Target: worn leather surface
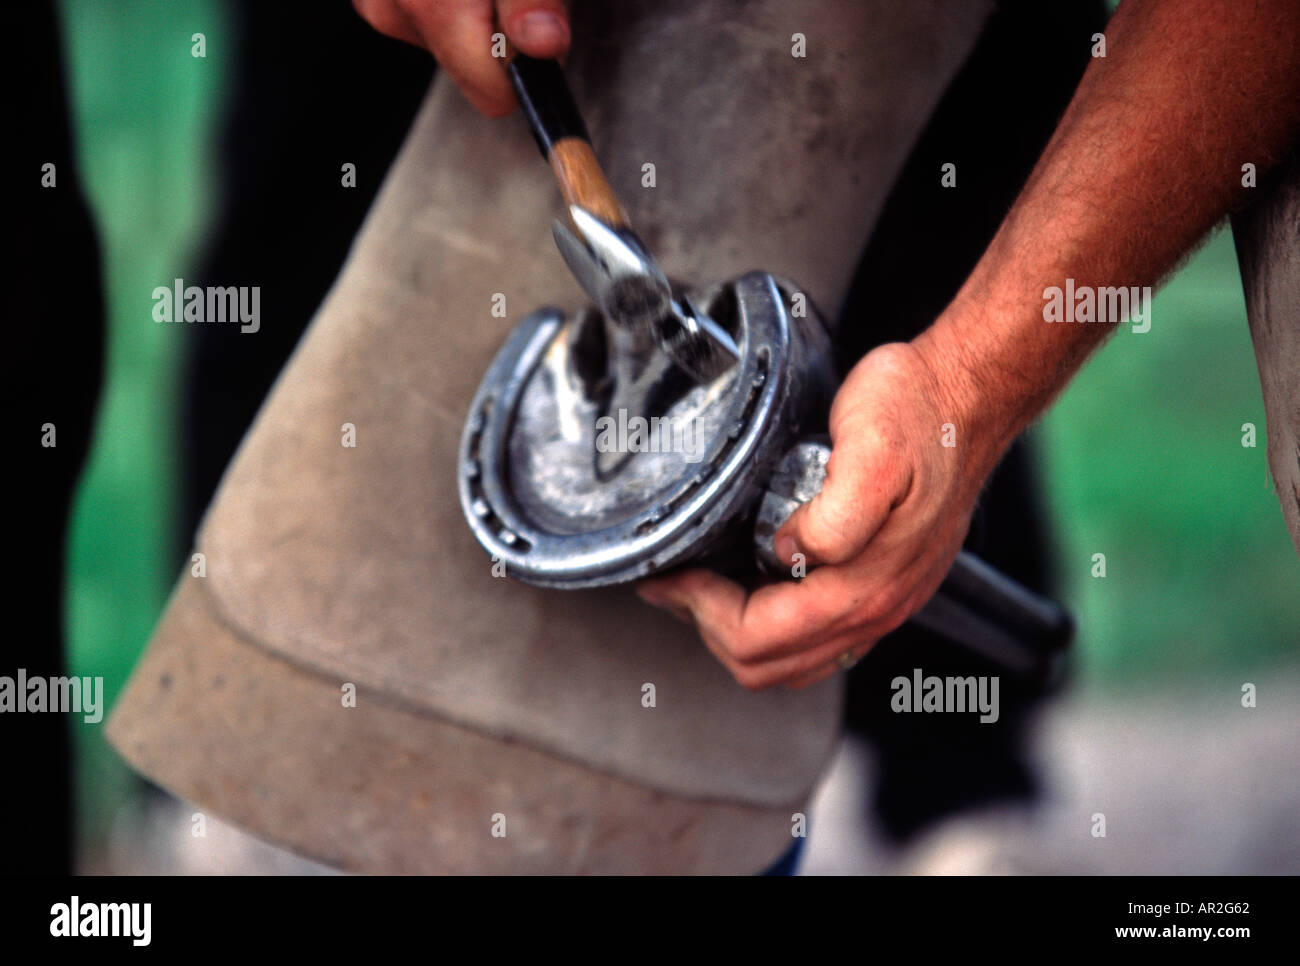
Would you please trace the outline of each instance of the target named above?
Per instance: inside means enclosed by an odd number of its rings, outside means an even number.
[[[205,584],[192,580],[180,584],[155,642],[137,668],[123,703],[111,721],[111,741],[134,766],[195,803],[316,861],[359,872],[478,874],[696,873],[749,874],[764,870],[791,844],[791,809],[682,798],[613,777],[520,743],[506,743],[359,689],[355,708],[342,709],[339,687],[275,657],[239,634],[213,606]]]
[[[1233,220],[1233,230],[1242,273],[1249,323],[1261,380],[1267,425],[1267,456],[1285,521],[1298,554],[1300,550],[1300,153],[1293,153],[1289,162],[1261,187],[1263,197]]]
[[[840,713],[840,681],[797,692],[746,693],[712,658],[690,629],[639,602],[629,589],[549,593],[497,578],[461,518],[453,468],[461,424],[478,380],[509,329],[534,307],[583,300],[548,239],[558,195],[519,117],[484,120],[442,79],[436,82],[337,282],[237,454],[200,531],[208,577],[182,577],[166,616],[114,717],[109,733],[128,759],[166,786],[309,853],[358,867],[495,868],[494,843],[438,845],[465,821],[483,823],[490,789],[519,790],[520,809],[553,809],[556,826],[658,849],[663,829],[643,829],[646,802],[692,801],[685,827],[713,830],[673,852],[678,867],[749,870],[755,855],[789,844],[789,807],[805,800],[833,745]],[[685,2],[579,6],[569,72],[600,155],[636,226],[672,276],[704,282],[761,266],[794,280],[833,316],[884,196],[943,88],[969,51],[990,5],[983,2],[830,4]],[[534,868],[571,868],[573,838],[537,841]],[[375,841],[330,856],[327,846],[343,830]],[[355,683],[366,715],[339,706],[342,682]],[[760,819],[747,830],[728,834],[714,825],[747,817]],[[790,57],[794,32],[807,36],[808,57]],[[356,448],[340,445],[343,423],[355,425]],[[507,318],[490,314],[495,293],[506,296]],[[655,684],[656,708],[642,707],[643,684]],[[655,164],[656,187],[641,187],[645,163]]]

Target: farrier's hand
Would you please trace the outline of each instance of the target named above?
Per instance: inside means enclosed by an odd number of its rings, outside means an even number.
[[[488,116],[500,116],[512,110],[516,102],[500,58],[492,57],[492,34],[499,29],[518,50],[536,58],[562,58],[569,50],[570,37],[566,0],[352,0],[357,11],[373,28],[388,35],[428,49],[473,105]]]
[[[811,502],[797,511],[776,535],[777,556],[796,564],[796,553],[806,555],[807,577],[761,588],[749,595],[738,584],[707,570],[692,570],[644,582],[638,589],[644,600],[694,619],[706,644],[742,685],[755,690],[778,684],[804,687],[836,672],[845,653],[857,658],[923,606],[944,578],[965,537],[976,497],[1001,450],[980,456],[963,440],[970,417],[938,365],[913,344],[891,344],[873,350],[852,370],[833,403],[829,425],[833,448],[824,489]]]

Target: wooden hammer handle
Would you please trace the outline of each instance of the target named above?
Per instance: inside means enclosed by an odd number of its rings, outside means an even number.
[[[596,158],[585,126],[559,64],[552,60],[540,60],[515,52],[508,62],[507,71],[522,109],[541,151],[553,170],[566,205],[579,205],[613,227],[627,227],[628,218]]]

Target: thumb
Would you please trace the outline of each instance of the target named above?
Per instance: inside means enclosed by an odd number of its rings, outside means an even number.
[[[562,59],[568,52],[570,41],[569,23],[565,0],[497,0],[497,20],[511,43],[520,51],[529,56],[542,59]]]
[[[861,554],[885,523],[894,506],[900,503],[910,484],[910,472],[900,454],[887,445],[845,434],[834,443],[823,488],[812,500],[797,509],[775,535],[774,546],[778,558],[795,564],[794,554],[801,553],[807,565],[846,563]]]

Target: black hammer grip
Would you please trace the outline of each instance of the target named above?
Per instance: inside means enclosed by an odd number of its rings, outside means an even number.
[[[595,156],[586,127],[559,64],[552,60],[539,60],[514,52],[508,61],[507,72],[530,129],[543,155],[551,166],[566,204],[579,206],[612,227],[627,226],[627,216]]]

